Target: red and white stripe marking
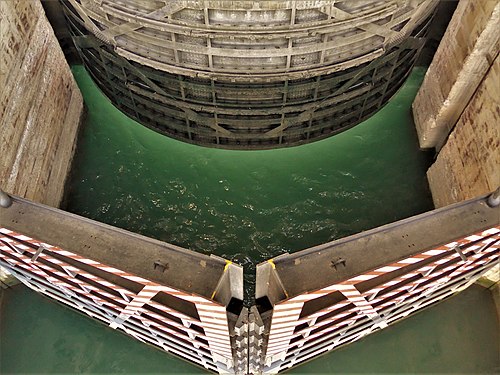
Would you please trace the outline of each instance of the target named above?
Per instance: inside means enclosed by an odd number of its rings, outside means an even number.
[[[266,361],[268,365],[278,360],[284,360],[290,340],[298,335],[302,335],[305,339],[294,342],[299,346],[311,340],[343,327],[348,327],[364,316],[368,317],[374,321],[374,325],[382,328],[387,326],[387,322],[380,318],[379,311],[393,304],[404,304],[412,296],[419,296],[426,292],[429,293],[444,284],[479,265],[483,265],[492,260],[498,258],[498,254],[493,254],[498,250],[498,241],[500,238],[500,227],[494,227],[482,232],[460,239],[448,244],[415,255],[354,277],[340,283],[294,297],[275,305],[272,318]],[[457,246],[465,247],[464,251],[469,252],[466,262],[462,260],[459,253],[455,251],[446,257],[427,264],[362,293],[355,287],[358,283],[378,277],[394,271],[401,270],[408,266],[417,264],[437,255],[441,255],[455,248]],[[336,291],[340,292],[348,299],[299,319],[304,303]],[[317,323],[315,322],[320,316],[345,306],[349,303],[353,303],[355,308],[341,313]],[[489,247],[485,252],[492,253],[487,259],[479,260],[483,255],[484,251],[470,256],[470,251],[476,251],[495,241],[497,242]],[[340,324],[335,324],[315,334],[309,335],[311,331],[325,325],[329,324],[338,319]],[[451,261],[455,262],[449,266],[436,271],[436,266]],[[402,282],[402,286],[383,294],[385,289]],[[423,276],[414,282],[403,283],[405,280],[418,275]],[[297,326],[307,322],[307,327],[298,332],[293,333]],[[444,276],[433,283],[422,286],[423,283],[439,276]],[[342,320],[346,316],[353,313],[353,309],[357,314],[351,318]],[[392,299],[390,298],[402,292],[406,293],[401,296]],[[384,300],[388,301],[377,306],[372,305]],[[454,270],[448,276],[444,275],[447,271]],[[474,245],[470,243],[480,241]]]
[[[153,321],[149,321],[140,314],[145,313],[179,329],[186,331],[187,335],[186,339],[192,342],[194,348],[207,347],[194,338],[199,337],[208,341],[208,348],[218,360],[231,367],[232,361],[232,355],[227,317],[225,307],[205,298],[152,282],[144,278],[78,255],[5,228],[0,228],[0,239],[12,247],[0,245],[0,250],[7,252],[18,260],[13,259],[0,253],[0,257],[16,268],[21,268],[27,272],[31,272],[46,280],[67,294],[76,293],[90,299],[98,305],[106,305],[116,311],[118,316],[109,325],[114,328],[119,327],[138,339],[144,341],[138,334],[123,326],[123,322],[131,317],[137,318],[142,322],[158,328],[170,335],[173,331],[160,326]],[[48,255],[42,251],[36,258],[45,260],[62,268],[64,273],[43,263],[31,260],[40,246],[49,251],[123,278],[142,284],[143,288],[138,294]],[[159,291],[192,302],[196,307],[200,320],[195,319],[152,300]],[[157,314],[144,310],[145,303],[181,319],[183,324],[178,323]],[[116,291],[122,298],[116,296],[76,278],[77,275],[81,275],[99,284]],[[204,329],[205,335],[190,328],[193,323]],[[95,292],[112,300],[121,305],[116,305],[91,293]],[[50,273],[77,284],[78,287],[50,275]],[[33,248],[16,241],[9,237],[29,243]]]

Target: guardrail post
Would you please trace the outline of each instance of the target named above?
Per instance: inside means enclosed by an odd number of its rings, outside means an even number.
[[[231,331],[231,338],[233,353],[234,366],[234,370],[235,374],[242,375],[248,374],[248,360],[247,362],[248,354],[248,310],[245,306],[241,312],[236,322],[234,327]]]
[[[0,207],[5,208],[7,208],[11,206],[12,204],[12,198],[5,192],[1,189],[0,190]]]
[[[263,370],[264,354],[265,356],[267,341],[267,336],[263,320],[261,318],[260,314],[255,306],[252,306],[250,310],[248,321],[248,374],[261,374]]]

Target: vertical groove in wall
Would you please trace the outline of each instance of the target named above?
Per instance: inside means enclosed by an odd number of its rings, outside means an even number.
[[[499,50],[500,1],[496,0],[479,1],[467,0],[461,0],[444,35],[413,104],[413,112],[421,148],[441,148],[446,138],[484,77]]]
[[[435,206],[440,207],[471,198],[475,196],[493,191],[500,185],[500,126],[500,100],[498,94],[500,79],[500,58],[497,56],[491,68],[480,85],[472,99],[461,115],[446,143],[439,153],[436,161],[427,172],[429,182]]]

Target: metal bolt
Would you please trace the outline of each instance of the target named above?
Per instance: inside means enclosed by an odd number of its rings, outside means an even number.
[[[492,193],[491,193],[487,200],[487,202],[488,206],[492,208],[497,206],[500,205],[500,187],[499,187]]]
[[[342,258],[338,258],[337,260],[332,260],[331,263],[331,267],[337,270],[337,265],[338,267],[341,263],[345,268],[346,264],[346,260]]]
[[[157,268],[162,272],[164,272],[169,269],[169,267],[168,263],[163,263],[159,261],[156,261],[152,264],[154,265],[154,269],[158,269]]]
[[[7,208],[11,206],[12,204],[12,198],[6,193],[2,190],[0,188],[0,207]]]

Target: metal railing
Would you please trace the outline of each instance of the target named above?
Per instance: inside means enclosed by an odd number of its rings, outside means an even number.
[[[435,210],[336,241],[291,254],[282,255],[257,266],[256,302],[265,326],[266,339],[261,371],[265,373],[275,373],[346,344],[356,341],[364,336],[389,325],[425,307],[464,289],[499,262],[500,230],[500,209],[498,191],[488,197],[483,197]]]
[[[0,193],[0,264],[27,286],[128,334],[214,372],[243,374],[276,373],[370,334],[464,289],[499,262],[500,232],[500,200],[498,190],[493,194],[432,211],[352,236],[291,254],[286,254],[257,265],[256,306],[243,307],[243,269],[219,257],[203,255],[59,210]]]
[[[234,367],[232,341],[234,325],[242,306],[243,293],[242,268],[219,257],[204,255],[145,237],[65,212],[2,193],[0,197],[0,264],[27,286],[108,324],[112,328],[119,329],[141,341],[149,343],[210,370],[221,373],[231,372]]]

